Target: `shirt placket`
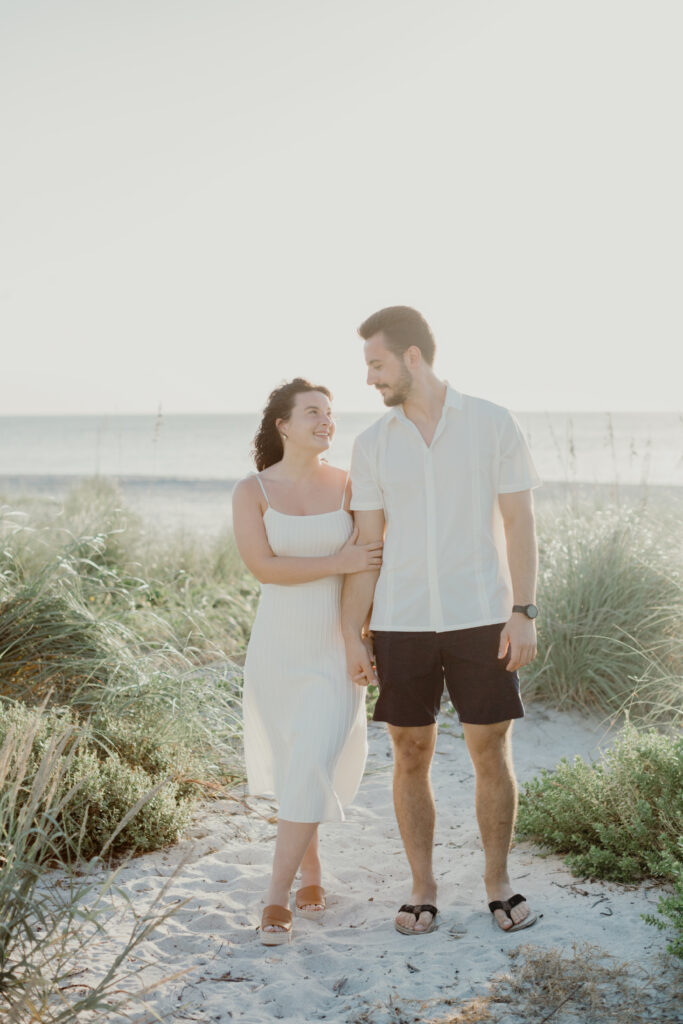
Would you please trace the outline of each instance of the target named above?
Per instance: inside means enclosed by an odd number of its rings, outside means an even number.
[[[436,487],[433,454],[431,448],[426,448],[424,455],[424,477],[425,483],[426,517],[427,571],[428,576],[429,610],[430,629],[438,632],[443,629],[443,613],[439,585],[437,553],[436,520],[437,520]]]

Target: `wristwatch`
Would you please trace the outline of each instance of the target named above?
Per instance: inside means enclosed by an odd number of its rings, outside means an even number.
[[[531,603],[524,605],[513,605],[512,612],[519,612],[525,614],[530,619],[535,619],[538,614],[538,607]]]

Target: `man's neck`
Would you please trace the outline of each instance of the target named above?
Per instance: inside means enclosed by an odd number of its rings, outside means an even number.
[[[415,381],[409,397],[402,403],[403,411],[407,418],[416,422],[428,422],[437,423],[441,416],[446,396],[447,384],[432,374],[423,380]]]

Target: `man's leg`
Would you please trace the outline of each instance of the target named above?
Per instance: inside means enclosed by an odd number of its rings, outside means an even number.
[[[511,720],[487,725],[463,724],[465,740],[475,769],[476,785],[476,811],[485,858],[484,879],[488,901],[509,899],[514,893],[509,877],[507,863],[517,809],[517,787],[512,761],[511,738]],[[525,901],[511,909],[512,921],[517,924],[529,915],[529,907]],[[513,924],[503,911],[495,910],[495,917],[501,929],[506,930]]]
[[[394,765],[393,792],[396,817],[413,878],[413,887],[410,902],[415,905],[428,903],[434,905],[436,898],[436,883],[432,868],[432,856],[435,820],[435,807],[430,777],[430,771],[437,735],[437,725],[401,727],[388,724],[388,728],[394,746]],[[396,923],[416,931],[424,931],[433,919],[429,913],[423,912],[416,923],[414,915],[404,912],[397,915]]]

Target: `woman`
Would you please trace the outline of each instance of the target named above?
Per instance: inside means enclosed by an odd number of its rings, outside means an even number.
[[[303,884],[296,894],[297,913],[321,921],[325,908],[318,844],[318,823],[344,820],[343,807],[352,801],[359,785],[367,752],[364,690],[348,677],[339,615],[342,575],[380,567],[382,542],[359,545],[352,521],[348,475],[321,459],[335,435],[328,389],[297,378],[271,392],[255,441],[254,459],[259,472],[240,481],[233,493],[233,526],[238,549],[247,566],[262,584],[262,593],[245,661],[243,707],[245,756],[250,794],[275,794],[279,802],[278,829],[271,882],[259,933],[265,946],[289,942],[292,924],[288,895],[298,868]]]

